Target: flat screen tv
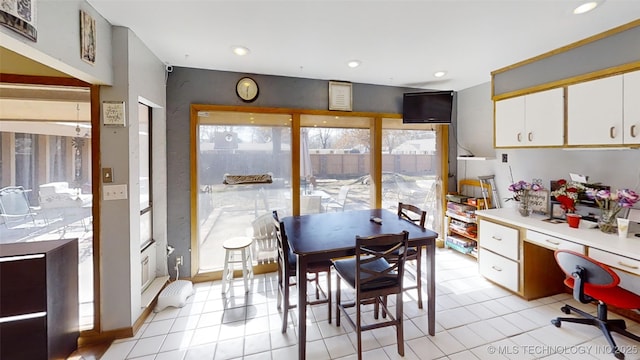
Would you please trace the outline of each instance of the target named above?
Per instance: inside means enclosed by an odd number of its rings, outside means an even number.
[[[454,94],[454,91],[431,91],[429,92],[405,93],[403,96],[403,123],[423,123],[446,124],[451,124]]]

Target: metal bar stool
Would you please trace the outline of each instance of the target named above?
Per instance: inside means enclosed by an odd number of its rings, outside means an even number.
[[[232,284],[231,283],[234,279],[234,268],[233,264],[240,263],[242,264],[243,277],[245,293],[249,293],[248,279],[253,277],[251,246],[253,240],[248,237],[235,237],[224,241],[223,246],[225,250],[225,260],[222,278],[222,294],[226,293],[226,286],[229,281],[229,287],[231,288]],[[238,254],[240,255],[240,259],[235,259]]]

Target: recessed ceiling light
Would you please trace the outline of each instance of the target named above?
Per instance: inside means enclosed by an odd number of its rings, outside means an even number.
[[[573,14],[580,15],[578,14],[583,14],[593,10],[594,9],[599,5],[598,2],[594,1],[590,1],[582,4],[577,7],[573,10]]]
[[[448,73],[445,71],[438,71],[433,74],[435,76],[433,77],[439,78],[444,76]]]
[[[232,50],[235,54],[239,56],[243,56],[249,54],[250,52],[251,51],[247,48],[242,46],[235,46],[231,48],[233,49]]]
[[[352,60],[347,63],[347,65],[351,68],[355,68],[361,65],[361,61],[357,60]]]

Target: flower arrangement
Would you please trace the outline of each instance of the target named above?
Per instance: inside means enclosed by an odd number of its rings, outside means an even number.
[[[607,190],[597,190],[589,188],[585,191],[588,197],[595,200],[601,211],[601,217],[599,223],[599,227],[602,232],[612,233],[617,231],[616,217],[623,208],[630,208],[637,202],[640,200],[640,196],[635,191],[628,189],[619,189],[614,192]]]
[[[527,192],[531,190],[534,191],[542,190],[543,186],[536,182],[532,183],[529,183],[523,180],[509,184],[508,190],[514,193],[513,197],[506,199],[506,201],[512,200],[517,201],[521,201],[527,194]]]
[[[579,196],[580,192],[584,192],[586,188],[583,184],[576,182],[568,182],[564,179],[561,179],[556,182],[560,186],[555,190],[550,193],[560,203],[560,207],[568,213],[576,212],[575,204]]]
[[[542,190],[543,186],[538,182],[529,183],[523,180],[510,184],[508,189],[514,193],[513,197],[506,199],[507,201],[512,200],[520,202],[518,210],[522,216],[528,216],[532,212],[529,206],[529,191],[535,191]]]

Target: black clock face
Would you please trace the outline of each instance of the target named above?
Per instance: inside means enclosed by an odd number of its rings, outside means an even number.
[[[236,93],[243,101],[247,102],[251,102],[255,100],[258,96],[259,90],[257,83],[251,78],[246,77],[239,80],[236,86]]]

